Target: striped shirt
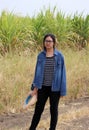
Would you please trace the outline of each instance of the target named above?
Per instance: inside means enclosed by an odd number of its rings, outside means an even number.
[[[52,82],[54,73],[54,64],[55,66],[54,56],[50,57],[46,57],[46,61],[44,69],[43,81],[43,85],[46,86],[52,86]]]

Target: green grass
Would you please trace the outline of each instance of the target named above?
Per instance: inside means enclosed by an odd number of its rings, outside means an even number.
[[[24,51],[23,53],[17,54],[8,54],[4,57],[1,57],[0,60],[0,113],[3,112],[19,112],[23,104],[24,100],[28,93],[30,89],[30,85],[31,85],[33,79],[35,66],[37,53],[36,51],[34,55],[30,54],[30,51]],[[89,87],[88,89],[89,83],[89,52],[85,50],[78,51],[74,51],[69,49],[66,49],[63,53],[65,57],[65,61],[67,73],[67,95],[65,98],[65,100],[73,99],[89,95]]]
[[[58,43],[61,47],[69,46],[72,47],[77,47],[80,49],[87,47],[89,42],[89,15],[88,15],[85,17],[83,17],[83,14],[74,14],[74,16],[65,16],[60,10],[60,12],[56,10],[56,7],[54,7],[52,11],[50,8],[46,9],[46,10],[44,9],[38,13],[39,14],[35,16],[31,18],[32,17],[27,16],[23,17],[15,15],[12,12],[10,13],[3,11],[0,17],[0,54],[5,55],[6,52],[9,52],[17,50],[23,50],[27,48],[30,48],[30,50],[36,48],[40,49],[43,37],[46,33],[53,33],[57,37]]]

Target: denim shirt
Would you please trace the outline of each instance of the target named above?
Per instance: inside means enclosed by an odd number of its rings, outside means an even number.
[[[51,86],[52,91],[60,91],[60,95],[63,96],[67,95],[66,94],[66,73],[64,61],[64,57],[63,57],[62,53],[55,49],[54,50],[54,57],[55,61],[54,74],[52,84],[52,88]],[[46,52],[45,50],[41,52],[40,52],[37,57],[37,61],[35,71],[34,78],[31,89],[34,89],[34,87],[38,87],[36,88],[41,89],[42,87],[43,79],[44,69],[46,58]]]

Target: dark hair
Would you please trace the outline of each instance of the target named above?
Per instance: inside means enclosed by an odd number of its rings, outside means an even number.
[[[43,39],[43,47],[46,51],[45,45],[44,47],[45,40],[47,37],[51,37],[53,41],[54,45],[53,44],[53,48],[55,48],[56,40],[56,38],[54,34],[48,33],[50,34],[46,34]]]

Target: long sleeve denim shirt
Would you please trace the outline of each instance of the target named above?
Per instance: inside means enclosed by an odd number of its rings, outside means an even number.
[[[52,91],[60,91],[60,96],[65,96],[66,94],[66,71],[64,61],[64,57],[61,52],[57,51],[59,50],[54,49],[54,55],[55,63],[54,70],[54,74],[52,82],[52,88],[51,86]],[[43,88],[42,87],[43,79],[44,69],[46,58],[46,52],[44,49],[43,51],[39,53],[37,57],[37,61],[35,71],[34,78],[31,89],[35,89],[33,88],[35,87],[39,89]]]

